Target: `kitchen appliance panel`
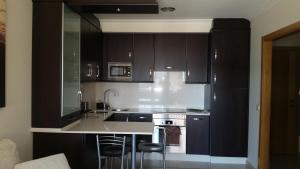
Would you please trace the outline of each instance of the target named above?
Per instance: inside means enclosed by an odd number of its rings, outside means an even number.
[[[132,80],[132,63],[126,62],[109,62],[108,65],[108,79],[113,80],[128,80],[128,81]]]

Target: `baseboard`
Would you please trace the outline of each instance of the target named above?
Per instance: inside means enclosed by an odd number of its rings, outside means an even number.
[[[247,159],[246,162],[247,169],[256,169]]]
[[[177,161],[196,162],[208,162],[216,164],[247,164],[247,158],[243,157],[218,157],[206,155],[198,155],[180,154],[167,154],[166,156],[166,160],[171,161]],[[146,153],[144,157],[145,159],[152,160],[161,160],[162,158],[161,154],[155,153]],[[139,153],[137,153],[137,157],[139,160],[140,156]]]
[[[216,157],[212,156],[211,159],[211,163],[222,164],[246,164],[247,158],[243,157]]]

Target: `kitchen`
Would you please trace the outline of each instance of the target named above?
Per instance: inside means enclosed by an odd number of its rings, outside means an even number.
[[[89,158],[94,159],[96,154],[95,134],[131,134],[132,152],[138,141],[158,142],[159,130],[155,127],[170,126],[176,129],[178,145],[167,145],[167,160],[178,159],[183,160],[191,158],[188,154],[193,154],[194,161],[228,161],[246,164],[248,132],[248,103],[250,23],[245,19],[219,19],[205,20],[200,23],[208,25],[205,32],[200,28],[196,31],[187,31],[183,29],[171,32],[165,31],[128,31],[110,32],[104,29],[106,25],[93,14],[104,9],[103,5],[87,4],[76,0],[68,1],[66,6],[60,2],[48,2],[38,1],[34,3],[33,24],[33,68],[32,119],[32,129],[34,141],[34,159],[64,151],[72,168],[94,168],[98,166],[87,167],[84,165],[92,165]],[[110,129],[89,128],[93,121],[98,124],[99,120],[104,124],[112,125]],[[107,10],[123,11],[122,5],[104,5]],[[138,114],[134,119],[151,119],[146,122],[130,122],[130,114]],[[80,112],[80,101],[87,102],[83,108],[90,109],[95,113]],[[156,2],[152,7],[146,0],[145,11],[149,12],[148,6],[155,9],[151,12],[158,12],[159,8]],[[104,121],[120,114],[126,116],[125,121],[116,116],[112,123]],[[136,158],[135,154],[131,152],[132,168],[135,168]],[[118,125],[123,132],[119,132],[115,129]],[[145,125],[145,131],[140,131],[140,127]],[[144,9],[143,5],[139,4],[139,9]],[[129,10],[134,13],[139,11]],[[49,35],[49,27],[52,27]],[[142,135],[150,135],[150,138]]]

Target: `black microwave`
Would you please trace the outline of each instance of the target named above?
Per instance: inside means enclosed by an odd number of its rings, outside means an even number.
[[[125,80],[129,81],[132,80],[132,63],[128,62],[109,62],[108,65],[108,79],[113,80]]]

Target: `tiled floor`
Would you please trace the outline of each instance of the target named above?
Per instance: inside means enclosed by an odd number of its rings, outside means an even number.
[[[247,169],[245,165],[241,165],[223,164],[214,164],[206,163],[192,162],[174,161],[167,161],[167,169]],[[162,168],[160,164],[154,164],[153,166],[153,161],[152,163],[151,161],[152,165],[149,165],[149,161],[148,164],[146,161],[145,168],[146,169],[162,169]]]
[[[247,169],[246,165],[227,164],[215,164],[195,162],[191,162],[175,161],[167,161],[166,168],[169,169]],[[162,166],[161,161],[148,161],[146,160],[144,165],[144,169],[162,169]],[[114,169],[120,168],[119,167],[119,165],[118,165],[113,168]],[[138,164],[137,163],[137,168],[140,169],[140,165]],[[107,168],[110,169],[110,167]],[[116,164],[115,162],[114,164]],[[124,168],[126,169],[126,167]]]

